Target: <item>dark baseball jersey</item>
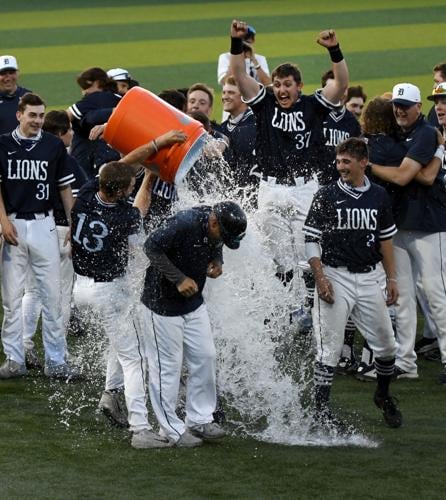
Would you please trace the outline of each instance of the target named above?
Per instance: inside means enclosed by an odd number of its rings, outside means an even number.
[[[14,94],[0,93],[0,134],[11,132],[17,127],[18,123],[16,116],[19,101],[22,96],[27,93],[31,91],[23,87],[18,86],[16,91]]]
[[[150,259],[153,256],[164,256],[179,270],[180,274],[193,279],[197,283],[199,291],[190,297],[185,297],[177,290],[176,283],[169,280],[159,268],[151,264],[146,273],[142,302],[150,309],[158,314],[168,316],[177,316],[189,313],[197,309],[203,302],[202,292],[206,280],[208,264],[213,261],[222,262],[222,243],[213,243],[208,237],[208,218],[212,209],[208,206],[202,206],[178,212],[175,216],[170,218],[159,228],[150,234],[143,248]]]
[[[81,188],[88,180],[87,176],[80,165],[75,158],[68,154],[67,159],[74,176],[74,180],[71,186],[73,197],[76,198]],[[69,226],[66,216],[62,201],[60,196],[55,200],[54,215],[56,225],[61,226]]]
[[[99,186],[97,179],[93,179],[82,187],[75,202],[72,212],[72,228],[71,237],[73,266],[76,273],[92,278],[96,281],[107,282],[125,274],[128,262],[129,249],[128,236],[140,232],[141,226],[141,217],[138,209],[127,204],[125,200],[114,203],[109,203],[102,201],[98,194]]]
[[[329,113],[337,108],[323,96],[321,89],[311,96],[301,95],[297,102],[289,109],[281,108],[276,100],[272,90],[261,87],[257,96],[246,102],[253,110],[255,115],[257,130],[255,151],[258,162],[258,168],[263,176],[274,176],[279,184],[294,185],[294,178],[302,176],[308,179],[312,178],[313,174],[323,170],[326,166],[323,151],[325,141],[323,135],[323,123]]]
[[[336,166],[336,147],[342,142],[351,137],[359,137],[361,134],[361,128],[358,121],[352,113],[343,106],[339,111],[331,111],[323,123],[323,132],[325,140],[325,148],[326,168],[322,169],[318,172],[318,180],[320,185],[325,185],[336,181],[339,177]]]
[[[41,131],[35,139],[26,139],[21,137],[16,129],[11,133],[0,136],[0,175],[1,187],[6,210],[8,214],[16,212],[28,214],[45,212],[54,208],[56,199],[59,195],[59,189],[74,182],[74,176],[67,155],[66,149],[62,141],[54,135]]]
[[[390,239],[397,231],[393,218],[390,199],[384,188],[373,183],[367,182],[369,186],[366,191],[359,191],[344,183],[340,180],[322,188],[316,193],[303,228],[306,242],[315,242],[320,243],[322,250],[321,260],[323,264],[334,267],[346,267],[353,272],[362,272],[369,266],[375,265],[383,259],[380,250],[380,241]]]
[[[396,212],[396,223],[399,229],[433,232],[446,231],[446,193],[444,181],[444,172],[441,168],[432,186],[427,186],[413,180],[403,188],[402,193],[398,200],[398,204],[395,208]],[[402,143],[406,150],[405,156],[414,160],[424,166],[430,162],[434,155],[437,145],[436,129],[429,124],[421,115],[412,128],[406,133]]]
[[[89,133],[93,125],[87,118],[89,113],[92,114],[101,110],[109,110],[117,105],[122,97],[109,91],[97,91],[86,95],[79,101],[69,107],[69,110],[75,118],[72,123],[74,134],[71,150],[71,154],[75,157],[84,169],[89,178],[93,178],[96,174],[95,165],[100,166],[101,162],[107,161],[108,157],[106,154],[108,151],[105,142],[101,141],[91,141],[88,139]],[[100,159],[96,160],[97,155]],[[118,159],[119,157],[110,159]]]
[[[255,152],[256,130],[255,118],[253,111],[249,108],[242,114],[234,119],[230,118],[221,124],[222,133],[229,138],[229,144],[224,153],[224,157],[234,173],[238,186],[242,187],[259,182],[252,174],[252,170],[256,162]]]
[[[431,125],[437,128],[441,127],[440,126],[437,115],[435,110],[435,106],[436,105],[432,106],[428,113],[427,120],[429,123]]]

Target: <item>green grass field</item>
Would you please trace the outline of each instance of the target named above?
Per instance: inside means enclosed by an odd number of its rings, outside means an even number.
[[[110,428],[94,410],[99,394],[99,384],[91,386],[51,383],[36,374],[24,380],[0,382],[0,499],[197,499],[201,498],[272,499],[443,499],[446,440],[445,387],[435,383],[442,366],[421,360],[419,381],[399,381],[394,387],[406,420],[402,429],[387,429],[372,402],[373,385],[342,377],[335,379],[334,402],[348,413],[355,411],[355,421],[367,436],[379,442],[378,448],[345,447],[285,446],[259,442],[236,433],[224,441],[195,450],[132,450],[127,433]],[[307,93],[317,87],[321,73],[330,67],[328,55],[315,42],[317,33],[324,28],[335,28],[349,64],[352,84],[362,84],[370,97],[391,89],[394,84],[405,80],[418,85],[425,97],[432,89],[432,66],[445,59],[445,0],[404,0],[364,2],[348,0],[310,2],[294,0],[220,1],[68,0],[18,0],[0,3],[1,53],[17,56],[21,70],[21,84],[41,94],[51,108],[66,108],[81,97],[74,76],[89,66],[123,67],[131,71],[142,85],[157,93],[164,88],[183,87],[202,80],[216,88],[215,118],[222,116],[215,72],[219,53],[229,50],[229,23],[234,17],[246,20],[257,28],[257,51],[267,57],[271,68],[286,60],[297,62],[302,69]],[[79,416],[64,414],[62,401],[78,402]]]

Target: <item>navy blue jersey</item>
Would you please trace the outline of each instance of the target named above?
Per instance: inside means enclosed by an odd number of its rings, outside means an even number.
[[[195,280],[200,291],[191,297],[185,297],[179,293],[175,283],[171,282],[154,266],[150,265],[146,273],[142,302],[157,314],[168,316],[177,316],[189,313],[197,309],[203,302],[202,291],[205,284],[208,264],[213,261],[222,262],[222,243],[215,244],[210,240],[208,234],[208,219],[212,208],[207,206],[201,206],[179,212],[169,219],[149,236],[144,246],[146,254],[154,253],[165,255],[175,267],[179,269],[184,275]]]
[[[278,183],[293,185],[295,177],[311,178],[313,174],[326,168],[323,152],[324,146],[323,128],[322,124],[330,112],[337,108],[325,98],[320,91],[310,96],[302,95],[291,108],[285,109],[280,107],[271,89],[262,87],[258,95],[246,103],[254,110],[257,128],[256,143],[256,153],[259,169],[263,176],[275,176]]]
[[[80,165],[75,158],[70,155],[68,155],[67,159],[74,176],[74,180],[71,186],[73,197],[76,198],[80,189],[88,180],[87,176]],[[69,226],[64,209],[60,195],[55,203],[54,212],[54,216],[57,226]]]
[[[74,134],[71,150],[71,154],[75,157],[84,169],[89,178],[93,178],[97,172],[95,166],[99,167],[103,162],[119,159],[119,155],[114,154],[108,157],[109,150],[104,141],[90,141],[88,137],[93,124],[88,118],[89,115],[94,116],[94,113],[103,110],[109,110],[116,107],[122,97],[109,91],[98,91],[86,95],[79,101],[68,108],[75,118],[72,123]]]
[[[258,180],[252,173],[253,168],[256,163],[255,151],[256,129],[255,117],[253,111],[249,108],[240,116],[235,119],[230,118],[221,124],[222,133],[229,138],[229,144],[224,153],[224,157],[234,174],[238,186],[243,187],[253,184],[257,184]]]
[[[6,210],[8,214],[15,212],[26,213],[39,213],[53,209],[60,189],[74,182],[74,176],[67,155],[66,149],[63,143],[58,137],[42,131],[36,139],[24,139],[20,137],[16,129],[11,133],[0,136],[0,175],[1,187]]]
[[[173,204],[178,198],[177,192],[175,184],[164,181],[159,178],[157,178],[152,187],[151,200],[150,208],[146,217],[147,223],[147,227],[152,228],[152,229],[157,227],[167,218],[172,215]]]
[[[325,148],[326,168],[322,169],[317,172],[319,184],[324,185],[329,184],[336,181],[339,177],[336,166],[336,147],[342,142],[351,137],[359,137],[361,134],[361,128],[358,121],[353,114],[344,107],[338,111],[331,111],[323,123],[323,132],[325,140]]]
[[[383,259],[380,250],[380,241],[390,239],[397,231],[393,219],[390,199],[384,188],[371,182],[367,191],[357,191],[340,180],[322,188],[316,193],[303,228],[306,242],[315,242],[320,243],[322,250],[321,260],[323,264],[334,267],[347,267],[353,272],[358,272],[365,267],[374,265]]]
[[[435,126],[433,127],[439,128],[440,126],[437,115],[435,109],[435,105],[431,107],[428,114],[427,119],[430,125]]]
[[[444,181],[444,172],[441,168],[432,186],[423,185],[414,180],[404,187],[396,208],[396,222],[399,229],[414,230],[430,232],[446,231],[446,193]],[[437,147],[436,129],[429,124],[421,115],[412,128],[408,131],[403,139],[402,143],[406,150],[405,156],[414,160],[424,166],[428,164],[433,157]]]
[[[16,116],[19,100],[25,93],[32,92],[25,88],[18,86],[16,92],[11,95],[4,93],[0,93],[0,134],[11,132],[17,127],[18,123]]]
[[[98,180],[94,179],[85,184],[80,190],[72,211],[72,228],[71,237],[73,266],[76,273],[95,279],[96,281],[107,282],[125,274],[128,262],[128,237],[141,229],[141,217],[138,209],[127,204],[124,200],[116,203],[107,203],[101,200],[98,194]]]

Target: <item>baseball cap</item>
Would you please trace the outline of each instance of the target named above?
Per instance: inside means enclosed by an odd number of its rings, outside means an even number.
[[[111,78],[116,81],[125,81],[130,80],[133,78],[132,77],[128,71],[122,68],[114,68],[107,71],[107,75]]]
[[[442,82],[434,87],[434,88],[431,95],[426,98],[429,100],[434,101],[436,96],[441,97],[446,97],[446,82]]]
[[[220,232],[223,243],[230,249],[235,249],[239,248],[241,240],[243,239],[246,233],[247,223],[246,214],[238,204],[230,201],[225,201],[216,204],[213,208],[213,211],[216,215],[220,228]]]
[[[392,93],[392,98],[391,102],[395,104],[409,107],[421,102],[421,96],[419,88],[412,84],[408,83],[401,83],[394,86]]]
[[[9,69],[18,70],[18,66],[16,58],[14,56],[6,55],[2,55],[4,56],[0,56],[0,71],[7,69]]]

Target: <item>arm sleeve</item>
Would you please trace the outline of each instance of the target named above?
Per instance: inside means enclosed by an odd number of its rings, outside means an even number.
[[[409,150],[405,156],[419,163],[424,166],[428,164],[434,155],[437,145],[437,141],[435,129],[431,127],[422,127],[411,140]]]
[[[314,198],[307,217],[303,227],[303,232],[305,236],[305,243],[319,243],[322,237],[323,227],[323,220],[325,212],[322,202],[321,189],[316,194]]]
[[[394,221],[391,202],[388,194],[384,191],[384,202],[380,220],[380,227],[379,240],[385,240],[390,239],[397,233],[397,229]]]

